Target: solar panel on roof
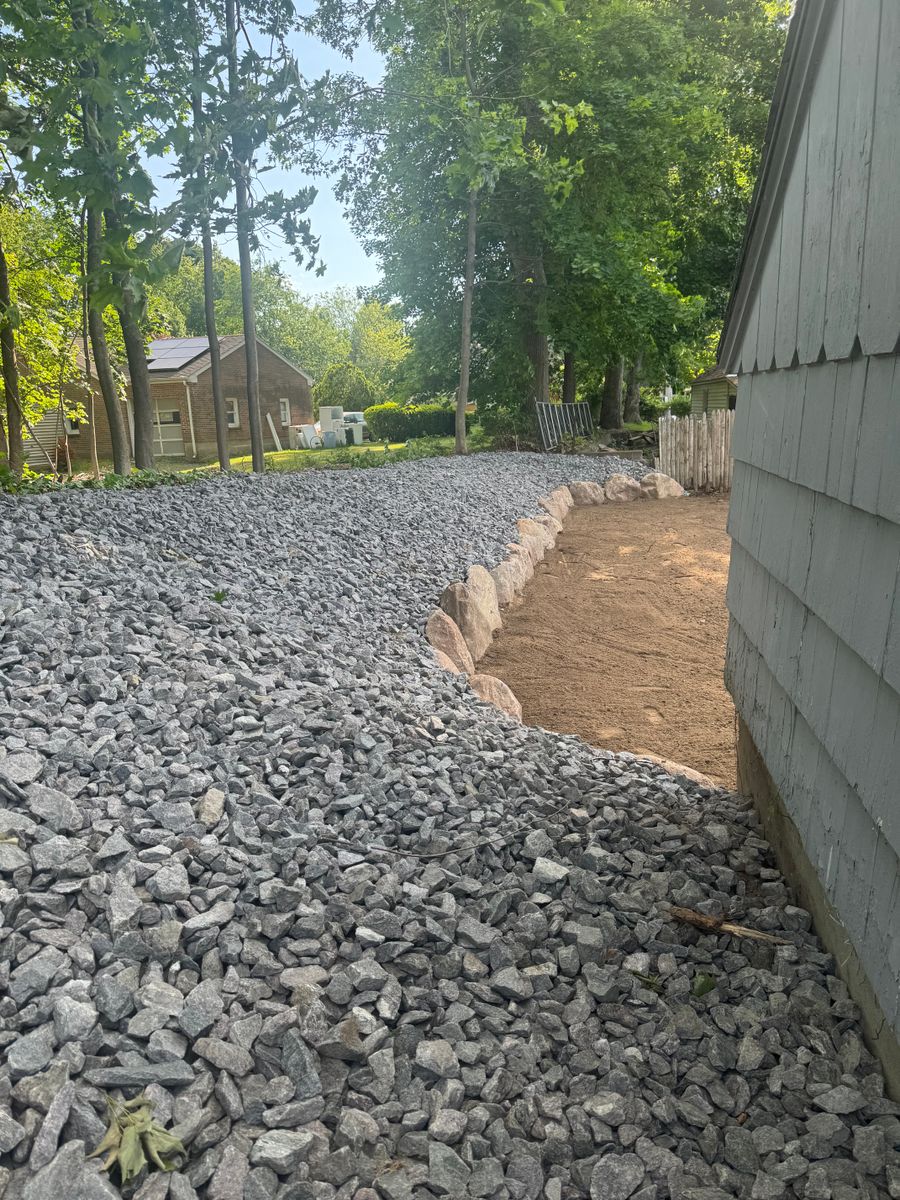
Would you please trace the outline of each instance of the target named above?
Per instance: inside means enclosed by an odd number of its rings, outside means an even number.
[[[208,350],[208,339],[202,336],[194,338],[179,338],[159,339],[151,342],[148,349],[150,369],[165,370],[175,370],[185,365]]]

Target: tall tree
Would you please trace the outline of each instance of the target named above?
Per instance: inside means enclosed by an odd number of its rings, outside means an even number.
[[[451,355],[460,361],[460,342],[449,320],[462,301],[467,222],[466,187],[447,188],[448,166],[460,160],[470,122],[458,107],[467,95],[459,29],[463,21],[472,32],[472,64],[481,114],[501,111],[516,121],[521,154],[491,154],[497,178],[480,196],[471,384],[485,412],[502,395],[512,410],[524,393],[518,359],[524,354],[530,367],[529,398],[546,399],[550,374],[564,354],[566,398],[573,397],[577,371],[589,382],[597,375],[597,364],[643,353],[645,374],[666,376],[688,342],[705,343],[716,298],[704,325],[697,304],[718,286],[718,265],[700,261],[701,227],[716,241],[715,224],[720,221],[727,250],[718,257],[734,262],[734,212],[745,211],[754,156],[749,147],[767,80],[776,66],[785,4],[777,0],[559,0],[525,0],[519,4],[467,0],[448,6],[435,0],[394,0],[369,7],[371,35],[389,63],[382,89],[365,94],[355,114],[359,139],[347,161],[343,189],[364,244],[383,261],[386,292],[401,297],[416,344],[407,369]]]
[[[4,400],[6,452],[9,470],[16,476],[21,476],[24,465],[23,426],[22,410],[19,393],[19,377],[15,341],[16,311],[13,304],[10,283],[8,261],[0,233],[0,366],[2,373]]]
[[[603,386],[600,416],[600,424],[602,428],[612,430],[621,428],[622,420],[623,359],[619,357],[613,359],[607,363]]]
[[[214,256],[211,226],[211,212],[214,202],[214,188],[210,188],[209,169],[208,124],[203,101],[203,73],[201,56],[205,31],[201,22],[196,0],[189,0],[189,17],[191,37],[191,87],[192,137],[189,143],[190,159],[183,169],[186,182],[186,199],[193,195],[194,205],[188,205],[188,222],[191,216],[191,209],[196,209],[196,220],[200,230],[203,268],[203,298],[204,326],[209,345],[210,375],[219,469],[227,472],[230,467],[227,416],[222,382],[220,349],[216,318]],[[192,190],[188,182],[193,178],[195,186]]]

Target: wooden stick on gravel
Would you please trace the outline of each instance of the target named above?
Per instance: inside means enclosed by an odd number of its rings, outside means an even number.
[[[783,939],[770,934],[730,922],[721,917],[711,917],[693,910],[674,906],[669,909],[672,917],[680,921],[690,924],[707,933],[726,933],[734,936],[769,942],[777,944],[790,944]]]

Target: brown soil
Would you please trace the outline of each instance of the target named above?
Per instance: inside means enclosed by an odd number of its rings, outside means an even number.
[[[558,540],[516,606],[506,613],[504,629],[477,669],[504,679],[522,703],[525,722],[563,733],[573,733],[602,748],[652,754],[684,764],[730,787],[735,783],[734,710],[722,680],[727,623],[725,595],[730,543],[726,530],[727,499],[703,497],[676,501],[643,501],[573,509]]]

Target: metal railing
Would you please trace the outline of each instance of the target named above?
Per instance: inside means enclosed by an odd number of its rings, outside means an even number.
[[[540,402],[536,406],[539,431],[543,448],[548,451],[556,448],[565,437],[589,437],[593,430],[590,406],[586,401],[570,404],[556,404]]]

